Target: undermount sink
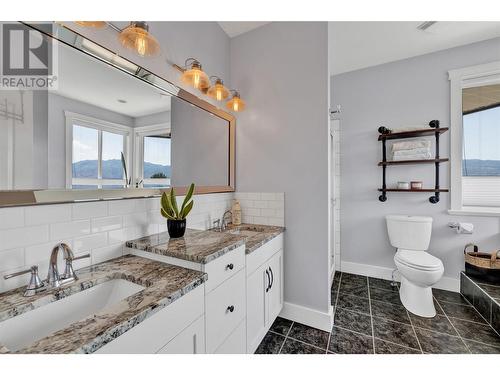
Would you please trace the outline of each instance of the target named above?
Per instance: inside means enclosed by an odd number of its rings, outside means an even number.
[[[232,229],[227,230],[230,234],[234,234],[241,235],[248,237],[253,236],[259,233],[261,233],[265,231],[263,228],[250,225],[241,225],[237,227]]]
[[[67,327],[73,323],[98,312],[130,296],[143,290],[143,286],[121,279],[114,279],[48,304],[36,309],[0,322],[0,343],[12,352],[26,347],[38,340]]]

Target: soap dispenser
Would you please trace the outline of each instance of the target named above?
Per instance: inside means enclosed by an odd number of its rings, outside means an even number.
[[[239,201],[235,199],[233,202],[232,208],[231,213],[232,211],[232,223],[235,225],[240,225],[241,223],[241,207]]]

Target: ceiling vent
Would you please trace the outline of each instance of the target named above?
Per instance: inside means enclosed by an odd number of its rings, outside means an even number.
[[[423,31],[427,30],[429,28],[434,25],[438,21],[426,21],[417,26],[417,29]]]

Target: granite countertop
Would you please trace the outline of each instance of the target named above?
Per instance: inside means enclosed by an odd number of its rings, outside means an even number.
[[[284,231],[286,228],[274,226],[251,224],[243,224],[239,225],[229,225],[227,230],[220,232],[212,229],[208,230],[201,230],[187,229],[184,237],[175,239],[171,239],[167,232],[151,235],[127,242],[126,246],[130,248],[198,263],[205,264],[244,244],[246,245],[246,253],[249,254]]]
[[[228,227],[228,231],[232,233],[237,233],[245,237],[246,253],[249,254],[259,248],[263,245],[279,235],[285,231],[284,227],[264,225],[254,224],[248,224],[234,225],[230,224]]]
[[[144,289],[105,309],[34,342],[29,346],[17,351],[17,353],[92,353],[122,334],[206,281],[208,275],[204,273],[135,256],[128,255],[81,269],[76,272],[79,278],[75,283],[55,289],[46,291],[31,297],[23,297],[24,287],[19,288],[0,294],[0,322],[40,307],[96,285],[115,279],[123,279],[141,285]],[[0,343],[0,353],[10,351]]]
[[[244,244],[245,236],[232,234],[228,231],[224,232],[219,232],[212,230],[203,230],[187,229],[183,238],[170,239],[167,231],[126,242],[126,246],[130,248],[189,261],[197,263],[205,264]]]

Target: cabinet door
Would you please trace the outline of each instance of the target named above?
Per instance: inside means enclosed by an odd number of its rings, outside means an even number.
[[[253,353],[260,343],[267,331],[266,327],[268,319],[267,298],[266,289],[269,281],[266,273],[267,263],[258,269],[247,278],[247,353]]]
[[[156,353],[163,354],[205,354],[205,326],[204,321],[205,317],[203,315],[199,318]]]
[[[283,252],[279,251],[269,260],[268,264],[268,270],[270,274],[271,278],[271,283],[270,288],[268,292],[268,309],[269,319],[268,323],[272,324],[274,320],[279,314],[283,306]]]

